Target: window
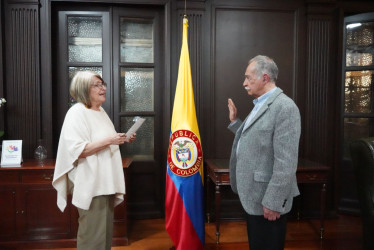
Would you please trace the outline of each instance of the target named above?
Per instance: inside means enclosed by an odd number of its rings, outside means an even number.
[[[344,136],[343,159],[350,159],[349,148],[349,143],[353,140],[364,137],[374,136],[374,46],[374,13],[368,13],[345,18],[344,27],[344,50],[343,75],[344,95],[342,109],[343,107],[343,130]]]

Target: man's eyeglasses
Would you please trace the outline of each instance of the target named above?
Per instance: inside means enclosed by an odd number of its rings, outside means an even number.
[[[100,89],[102,89],[107,88],[107,84],[104,82],[100,84],[93,84],[92,86],[96,87]]]

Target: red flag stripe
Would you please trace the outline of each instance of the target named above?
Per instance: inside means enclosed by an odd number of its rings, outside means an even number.
[[[204,248],[193,226],[184,206],[183,201],[178,192],[173,182],[168,174],[166,174],[166,204],[169,204],[165,208],[165,222],[166,228],[170,236],[173,241],[176,250],[192,250],[190,249],[199,250]],[[180,230],[186,230],[181,232]]]

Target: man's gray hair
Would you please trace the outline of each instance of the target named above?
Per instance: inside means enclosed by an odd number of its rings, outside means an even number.
[[[276,82],[278,75],[278,68],[274,60],[266,56],[262,55],[257,55],[257,56],[251,59],[248,64],[250,64],[253,62],[255,62],[256,75],[258,79],[264,75],[262,74],[267,74],[269,77],[271,82]]]

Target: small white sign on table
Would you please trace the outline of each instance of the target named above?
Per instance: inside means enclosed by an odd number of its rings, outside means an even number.
[[[20,167],[22,162],[22,140],[3,140],[2,146],[1,163],[1,167]]]

